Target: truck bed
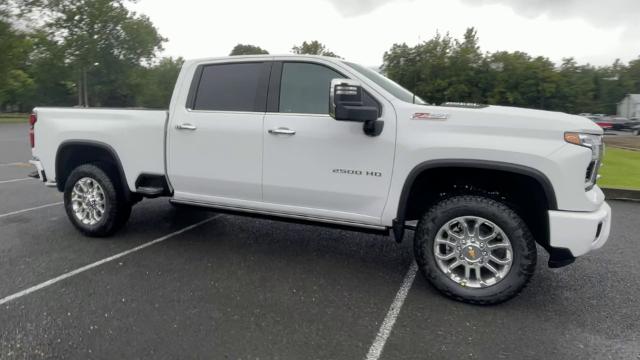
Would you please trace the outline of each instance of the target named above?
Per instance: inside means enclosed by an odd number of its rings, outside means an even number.
[[[62,145],[69,142],[88,143],[98,143],[113,149],[118,156],[127,177],[127,183],[131,191],[135,189],[135,181],[141,173],[154,174],[165,174],[164,155],[165,129],[167,117],[167,110],[147,110],[88,108],[36,108],[37,121],[35,125],[35,146],[32,152],[41,162],[50,183],[55,181],[55,168],[56,154]]]

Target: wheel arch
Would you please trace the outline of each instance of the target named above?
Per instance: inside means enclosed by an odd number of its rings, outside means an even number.
[[[431,171],[449,169],[471,169],[481,171],[493,171],[517,175],[524,178],[527,178],[539,185],[543,192],[545,197],[543,203],[547,210],[557,210],[557,201],[554,188],[548,177],[539,170],[523,165],[504,162],[486,160],[466,159],[442,159],[440,160],[432,160],[423,162],[417,165],[411,170],[404,183],[399,200],[397,212],[393,225],[393,229],[396,240],[400,241],[403,236],[411,199],[410,198],[415,186],[421,186],[415,182],[424,175]],[[548,241],[548,233],[546,238],[541,239],[540,244],[545,246]]]
[[[99,141],[89,140],[68,140],[61,143],[56,151],[55,164],[56,185],[59,191],[64,191],[66,181],[73,169],[82,164],[101,162],[108,163],[112,168],[118,178],[117,182],[121,188],[126,199],[129,200],[131,196],[126,177],[121,161],[116,151],[108,144]]]

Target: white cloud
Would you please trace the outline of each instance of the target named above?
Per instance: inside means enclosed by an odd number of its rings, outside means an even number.
[[[512,8],[519,14],[529,17],[538,17],[542,15],[547,15],[553,19],[565,19],[572,18],[585,20],[597,27],[605,28],[620,27],[631,27],[636,28],[640,20],[640,1],[636,0],[609,0],[605,1],[599,0],[462,0],[467,4],[472,5],[501,4]]]
[[[227,55],[237,43],[258,45],[273,54],[289,53],[292,46],[306,40],[320,40],[327,48],[345,58],[368,66],[381,64],[383,53],[395,43],[405,42],[411,45],[432,38],[438,30],[460,37],[467,27],[474,26],[478,31],[483,51],[520,50],[535,55],[547,56],[558,63],[563,57],[574,56],[578,61],[609,65],[617,57],[627,62],[640,54],[640,32],[624,31],[633,26],[632,21],[612,20],[607,16],[614,16],[612,10],[602,11],[602,21],[598,24],[595,1],[551,0],[448,0],[444,1],[428,0],[238,0],[221,2],[205,0],[183,0],[176,2],[149,0],[140,0],[131,6],[137,11],[149,15],[164,37],[170,38],[164,55],[192,58]],[[575,9],[578,3],[586,4],[584,9]],[[536,3],[541,9],[528,5],[528,2]],[[630,12],[639,7],[633,3]],[[622,14],[619,19],[630,17]],[[608,0],[617,4],[620,0]],[[623,5],[615,5],[618,10]]]
[[[327,0],[332,3],[338,12],[347,17],[353,16],[357,16],[367,14],[371,12],[385,4],[394,2],[403,1],[414,1],[412,0]]]
[[[566,19],[573,18],[586,20],[598,27],[635,26],[640,22],[640,1],[636,0],[582,0],[461,0],[466,4],[474,6],[497,4],[513,8],[517,13],[526,17],[538,17],[542,15],[547,15],[553,19]],[[383,5],[416,0],[328,0],[343,16],[355,16],[368,14]],[[441,6],[441,3],[434,1],[421,1],[434,7]]]

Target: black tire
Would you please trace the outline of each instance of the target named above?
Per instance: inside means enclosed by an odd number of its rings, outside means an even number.
[[[67,215],[73,225],[82,233],[87,236],[94,237],[103,237],[110,236],[125,225],[131,213],[131,204],[127,202],[123,194],[123,190],[118,187],[116,182],[104,171],[102,167],[96,164],[85,164],[74,169],[69,176],[65,184],[64,195],[64,204]],[[89,178],[95,181],[102,187],[105,197],[105,210],[101,219],[95,224],[91,225],[82,223],[75,215],[71,199],[74,186],[79,179]]]
[[[456,196],[441,201],[425,213],[419,221],[414,238],[414,250],[417,263],[421,272],[430,283],[443,294],[456,300],[472,304],[487,305],[500,303],[512,298],[522,291],[535,271],[537,256],[535,241],[526,224],[515,212],[505,205],[492,199],[481,196]],[[509,272],[498,282],[488,287],[472,288],[463,286],[454,281],[439,268],[436,261],[434,251],[434,242],[438,231],[448,222],[462,216],[477,216],[491,221],[503,230],[511,243],[513,255],[513,260]]]

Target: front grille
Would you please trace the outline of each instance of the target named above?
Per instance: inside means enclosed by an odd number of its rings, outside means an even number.
[[[595,185],[597,180],[599,167],[600,167],[600,161],[599,159],[595,159],[590,162],[585,175],[585,188],[587,191],[592,189]]]
[[[595,170],[596,161],[594,160],[595,161],[591,161],[587,169],[585,177],[585,183],[589,183],[592,178],[593,174]]]

